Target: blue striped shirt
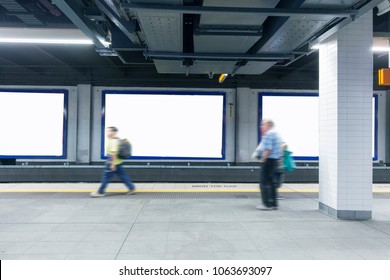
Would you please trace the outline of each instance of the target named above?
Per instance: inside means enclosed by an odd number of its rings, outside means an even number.
[[[271,130],[267,132],[267,133],[262,139],[260,145],[262,148],[263,152],[267,150],[270,150],[271,152],[269,156],[269,158],[276,159],[280,159],[281,157],[282,143],[281,139],[278,135],[275,130]]]

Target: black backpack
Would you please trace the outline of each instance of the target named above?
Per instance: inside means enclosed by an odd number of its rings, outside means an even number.
[[[132,151],[132,147],[130,143],[127,139],[120,139],[119,141],[118,158],[121,159],[128,159],[131,155]]]

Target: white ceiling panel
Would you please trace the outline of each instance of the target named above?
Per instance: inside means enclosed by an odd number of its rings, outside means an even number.
[[[286,22],[272,37],[263,47],[260,51],[292,52],[296,48],[300,46],[301,43],[307,40],[322,28],[333,19],[336,17],[332,16],[305,15],[307,16],[291,16]],[[307,0],[302,4],[302,8],[331,9],[333,8],[338,9],[346,9],[351,7],[357,0]]]
[[[161,15],[150,13],[139,12],[138,15],[140,19],[141,28],[144,34],[149,50],[154,51],[182,52],[182,19],[181,15],[177,14],[165,14]]]
[[[213,14],[209,15],[201,15],[200,21],[200,25],[226,25],[249,26],[261,26],[266,18],[266,16],[252,15],[245,14],[232,16],[231,14],[223,15],[224,14],[218,15]],[[280,0],[243,0],[239,1],[235,0],[203,0],[203,6],[222,7],[238,7],[261,8],[274,8]]]
[[[302,6],[302,7],[309,8],[319,8],[317,9],[326,8],[330,9],[335,8],[348,8],[352,6],[355,2],[359,2],[356,0],[307,0]]]
[[[263,73],[273,66],[275,63],[276,62],[271,62],[261,61],[263,62],[255,61],[249,61],[245,66],[241,67],[237,70],[236,74],[253,75],[259,75]]]
[[[207,74],[212,72],[216,74],[227,73],[231,73],[235,66],[235,62],[229,61],[194,61],[194,64],[188,68],[188,74]],[[161,73],[166,73],[185,74],[187,71],[187,67],[182,64],[182,61],[178,60],[159,60],[155,59],[154,63],[158,72]]]
[[[150,51],[182,52],[183,47],[182,38],[182,15],[178,13],[162,13],[142,11],[135,13],[138,18],[145,40]],[[138,0],[131,2],[139,4],[151,3],[156,4],[169,4],[182,5],[182,0],[169,0],[165,1],[151,0]]]
[[[317,31],[328,23],[328,20],[295,20],[290,18],[272,37],[261,49],[262,52],[290,52],[297,48],[303,42],[311,37]]]
[[[188,68],[188,74],[206,74],[213,73],[217,75],[224,73],[231,74],[236,67],[235,62],[227,61],[195,61],[193,65]],[[187,67],[183,65],[181,61],[177,60],[154,60],[154,63],[158,72],[162,73],[187,74]],[[256,75],[262,74],[275,64],[275,62],[267,62],[251,61],[246,64],[247,65],[240,67],[235,74]]]
[[[194,34],[194,48],[195,52],[206,53],[211,53],[215,52],[224,53],[245,53],[262,37],[258,36],[232,35],[226,36],[220,35],[216,36],[200,34],[202,35]],[[232,16],[231,14],[222,15],[214,14],[211,15],[205,14],[200,17],[199,27],[200,26],[212,28],[214,26],[230,26],[243,27],[247,26],[252,28],[254,27],[260,30],[263,23],[266,18],[266,16],[253,15],[249,14],[236,15]],[[279,0],[245,0],[241,1],[229,0],[224,1],[214,0],[204,0],[203,6],[226,7],[238,7],[261,8],[271,8],[275,7]]]
[[[206,52],[215,53],[244,53],[261,37],[257,36],[212,36],[203,35],[199,36],[194,36],[194,41],[195,51],[201,53],[208,53]]]

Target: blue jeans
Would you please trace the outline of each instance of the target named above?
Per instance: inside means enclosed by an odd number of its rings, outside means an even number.
[[[98,193],[103,194],[107,186],[110,182],[114,175],[117,174],[121,181],[126,185],[129,190],[133,190],[136,188],[135,187],[129,176],[126,173],[123,168],[122,164],[116,165],[116,171],[112,171],[111,169],[111,165],[110,164],[106,164],[102,177],[102,183],[98,191]]]

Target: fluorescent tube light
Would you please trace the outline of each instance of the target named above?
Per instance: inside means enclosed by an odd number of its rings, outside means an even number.
[[[9,43],[32,44],[71,44],[92,45],[93,41],[89,38],[82,32],[78,29],[45,28],[0,28],[0,43]]]
[[[70,44],[74,45],[78,44],[83,45],[92,45],[93,41],[92,40],[84,39],[52,39],[32,38],[1,38],[0,36],[0,43],[12,43],[33,44]]]

